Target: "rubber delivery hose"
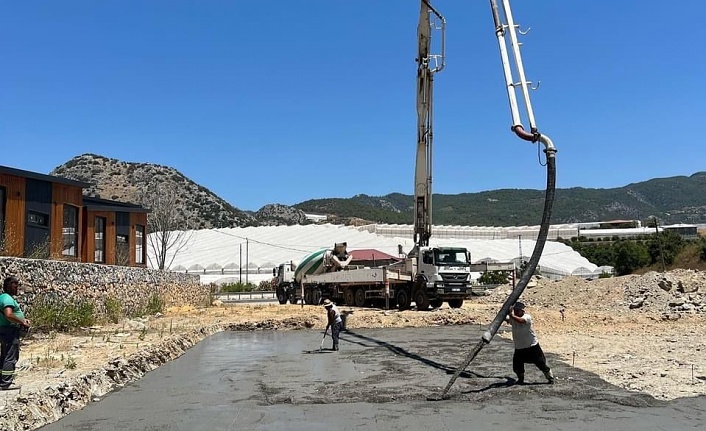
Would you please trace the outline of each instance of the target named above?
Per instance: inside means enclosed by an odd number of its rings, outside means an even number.
[[[485,345],[490,343],[508,314],[513,304],[518,300],[532,276],[540,260],[549,231],[551,213],[555,195],[556,183],[556,171],[555,148],[551,148],[543,150],[547,155],[547,183],[543,215],[537,240],[530,260],[518,283],[505,302],[481,339],[468,354],[462,364],[456,371],[442,392],[440,396],[428,396],[427,400],[434,401],[448,398],[448,392],[462,372],[466,369]]]

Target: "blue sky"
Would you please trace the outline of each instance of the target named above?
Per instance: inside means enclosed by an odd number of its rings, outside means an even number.
[[[126,161],[154,163],[173,167],[241,209],[256,210],[266,203],[292,204],[314,198],[412,193],[416,136],[415,92],[417,0],[337,1],[328,0],[192,1],[169,0],[71,1],[5,1],[0,9],[1,70],[0,75],[0,164],[44,173],[82,153],[93,153]],[[557,187],[611,188],[656,177],[687,175],[706,170],[702,131],[705,99],[706,56],[700,45],[706,38],[706,28],[693,18],[706,15],[706,2],[622,1],[513,0],[514,19],[531,33],[523,38],[523,58],[529,80],[542,81],[532,100],[539,128],[557,145]],[[434,192],[450,194],[508,188],[545,188],[545,168],[539,165],[536,146],[519,140],[508,130],[511,122],[488,1],[436,0],[434,4],[447,19],[447,68],[435,78]]]

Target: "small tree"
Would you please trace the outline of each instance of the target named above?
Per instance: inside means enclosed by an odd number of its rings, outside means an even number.
[[[150,186],[143,194],[141,201],[143,206],[149,209],[148,220],[148,245],[153,251],[153,255],[148,253],[148,258],[153,267],[163,270],[170,267],[177,255],[187,247],[192,234],[189,230],[188,224],[180,213],[180,200],[175,189],[158,184]]]
[[[627,240],[622,240],[615,245],[615,270],[618,275],[626,275],[632,273],[633,270],[638,269],[647,265],[650,263],[650,256],[646,246],[640,243]]]
[[[507,283],[510,275],[507,271],[485,271],[478,279],[479,284],[503,284]]]

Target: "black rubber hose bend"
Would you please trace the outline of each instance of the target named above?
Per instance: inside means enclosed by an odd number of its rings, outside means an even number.
[[[551,144],[544,151],[547,156],[547,183],[543,215],[537,240],[530,260],[518,283],[506,300],[498,313],[481,339],[467,356],[461,366],[457,369],[440,396],[431,396],[426,399],[431,401],[448,398],[448,392],[460,375],[469,365],[486,344],[490,343],[508,314],[512,306],[520,297],[530,280],[540,260],[549,231],[551,214],[555,196],[556,186],[556,150]]]

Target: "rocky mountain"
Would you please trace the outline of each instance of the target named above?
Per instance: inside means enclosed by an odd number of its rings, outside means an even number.
[[[206,188],[194,182],[173,168],[154,164],[126,162],[93,154],[82,154],[55,168],[50,174],[89,183],[90,187],[84,190],[84,195],[145,205],[145,192],[151,189],[160,188],[174,191],[177,195],[179,220],[177,225],[195,229],[259,225],[256,217],[236,208]]]
[[[307,222],[305,214],[303,211],[292,207],[281,204],[269,204],[264,206],[255,213],[255,219],[262,225],[279,225],[306,224]]]

